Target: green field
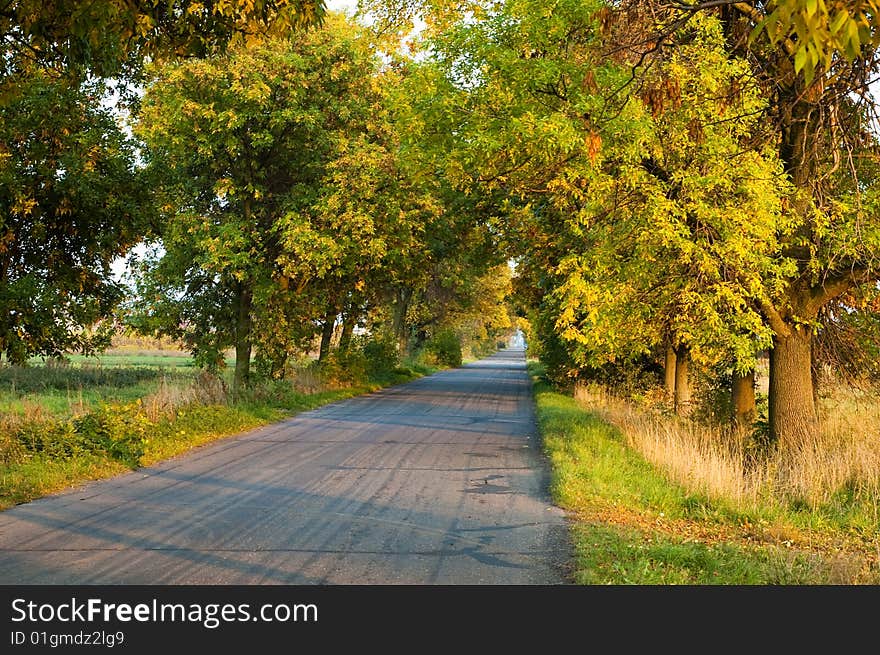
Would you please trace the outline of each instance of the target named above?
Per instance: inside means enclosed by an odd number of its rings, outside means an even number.
[[[0,413],[20,415],[45,414],[57,417],[80,413],[95,408],[102,402],[131,402],[155,392],[163,384],[181,385],[191,383],[198,371],[190,355],[175,352],[170,354],[117,353],[105,354],[99,357],[87,357],[80,355],[70,355],[67,362],[61,365],[35,358],[25,367],[7,366],[0,368]]]
[[[187,353],[130,353],[116,352],[95,356],[69,355],[71,364],[81,366],[118,367],[146,367],[166,369],[188,369],[196,367],[193,358]],[[234,365],[234,358],[229,357],[226,361],[229,366]]]

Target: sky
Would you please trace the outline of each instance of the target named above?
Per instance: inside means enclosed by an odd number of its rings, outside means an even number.
[[[357,0],[326,0],[326,9],[333,11],[341,11],[349,14],[353,13],[357,5]]]

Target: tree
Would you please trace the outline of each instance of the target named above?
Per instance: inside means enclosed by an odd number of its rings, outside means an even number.
[[[327,281],[336,287],[335,301],[328,311],[323,342],[328,346],[332,318],[343,315],[341,342],[349,339],[354,322],[361,322],[373,332],[391,336],[397,343],[398,356],[419,348],[453,311],[471,301],[477,279],[503,258],[503,254],[494,252],[480,202],[453,189],[433,165],[434,153],[414,104],[424,91],[407,63],[384,66],[376,82],[383,90],[382,106],[375,111],[367,132],[346,141],[338,159],[333,162],[316,210],[338,239],[360,244],[336,265]]]
[[[234,387],[239,390],[249,381],[255,322],[271,329],[272,349],[295,336],[284,332],[292,316],[279,323],[264,312],[291,302],[303,307],[302,294],[310,290],[321,296],[326,290],[313,281],[326,279],[353,248],[368,249],[370,243],[346,241],[316,208],[329,167],[350,135],[364,131],[379,98],[373,84],[376,61],[356,30],[341,16],[329,15],[323,29],[298,33],[288,41],[273,41],[245,49],[234,49],[225,56],[158,67],[146,93],[137,131],[149,147],[150,167],[160,177],[166,215],[162,241],[166,252],[150,279],[161,290],[159,304],[146,294],[140,307],[140,324],[183,336],[203,362],[215,361],[219,352],[232,345],[236,352]],[[311,320],[312,314],[301,317],[301,323]],[[161,305],[173,311],[159,311]]]
[[[9,85],[22,72],[32,68],[51,69],[57,74],[78,73],[87,70],[98,77],[109,77],[137,70],[145,59],[153,60],[178,57],[205,56],[224,50],[230,42],[274,29],[300,28],[320,22],[324,12],[324,3],[320,0],[252,0],[248,1],[196,0],[77,1],[41,2],[33,0],[5,2],[0,12],[0,38],[3,56],[0,60],[0,92],[9,92]]]
[[[460,335],[463,348],[473,356],[480,356],[496,350],[499,342],[505,342],[513,334],[515,318],[511,301],[512,291],[512,271],[510,265],[505,262],[491,268],[484,274],[474,280],[469,286],[467,295],[455,305],[449,308],[445,322]]]
[[[88,329],[108,314],[125,292],[110,277],[110,263],[149,233],[151,211],[135,163],[135,150],[121,132],[106,106],[120,77],[131,83],[140,73],[144,61],[205,54],[223,49],[231,42],[272,30],[280,31],[321,21],[324,3],[310,0],[260,0],[248,2],[138,1],[37,2],[23,0],[0,5],[0,210],[0,229],[5,234],[0,257],[1,349],[15,362],[34,354],[57,355],[68,349],[91,350],[106,343],[107,334],[88,334]]]
[[[724,120],[740,107],[753,113],[760,102],[752,88],[739,89],[732,100],[725,97],[745,71],[744,62],[727,61],[719,29],[709,21],[691,31],[690,46],[670,55],[645,83],[641,96],[616,100],[613,91],[625,83],[629,69],[605,56],[594,16],[601,4],[563,3],[546,12],[542,3],[512,2],[483,22],[468,21],[436,40],[437,64],[423,69],[434,89],[425,106],[429,124],[437,124],[448,176],[470,191],[499,197],[508,242],[518,247],[518,254],[540,262],[523,270],[535,272],[555,312],[554,323],[580,366],[601,367],[607,363],[643,357],[667,342],[681,351],[680,372],[692,356],[707,362],[726,355],[743,369],[753,366],[755,352],[769,335],[753,305],[753,291],[774,268],[769,258],[779,221],[780,200],[774,186],[775,162],[744,144],[755,122]]]
[[[612,133],[596,156],[597,172],[588,178],[583,195],[591,200],[572,210],[580,213],[575,234],[570,234],[574,251],[559,261],[564,278],[555,291],[561,311],[556,323],[566,339],[576,342],[579,361],[598,367],[608,361],[658,354],[671,366],[667,385],[678,412],[687,413],[690,397],[688,366],[693,362],[707,369],[723,362],[734,368],[735,379],[750,378],[758,351],[770,345],[771,331],[765,326],[759,309],[766,289],[791,270],[788,261],[777,259],[777,238],[787,230],[781,199],[786,190],[774,153],[751,143],[752,136],[761,127],[754,121],[764,102],[757,88],[746,81],[747,63],[727,56],[719,23],[713,19],[690,22],[682,46],[655,60],[651,69],[642,75],[640,97],[629,102],[643,108],[639,132],[605,125],[603,131]],[[639,143],[635,153],[629,144]]]
[[[853,62],[880,44],[880,4],[875,0],[848,0],[830,3],[808,0],[771,0],[767,2],[744,2],[736,0],[717,2],[672,2],[668,4],[687,15],[694,12],[727,8],[748,19],[753,24],[749,37],[754,44],[758,37],[765,37],[773,45],[781,46],[791,59],[794,72],[803,74],[806,82],[810,83],[819,71],[832,69],[838,60],[843,59]]]
[[[715,331],[739,353],[772,332],[770,404],[770,429],[774,439],[797,440],[814,429],[816,422],[811,366],[813,334],[823,309],[850,290],[874,287],[878,278],[876,188],[872,182],[876,142],[869,125],[874,110],[866,86],[876,68],[876,14],[867,2],[836,3],[832,8],[816,2],[696,2],[549,3],[514,0],[472,16],[436,35],[430,44],[437,59],[433,80],[439,100],[429,109],[452,156],[446,170],[472,188],[503,188],[510,202],[570,233],[573,253],[562,274],[581,268],[595,275],[591,261],[575,262],[579,256],[627,242],[621,231],[632,222],[594,227],[605,208],[592,200],[610,195],[598,191],[588,163],[629,156],[638,162],[652,126],[633,110],[641,104],[659,117],[685,114],[677,79],[667,63],[693,47],[702,28],[698,18],[712,15],[721,28],[720,61],[739,61],[740,72],[725,86],[703,86],[696,109],[726,108],[724,121],[751,126],[746,139],[739,138],[742,153],[755,153],[772,168],[776,158],[784,175],[768,198],[781,195],[778,226],[763,222],[766,239],[750,231],[755,253],[743,248],[747,241],[739,237],[694,241],[698,233],[689,228],[676,246],[678,253],[707,254],[706,245],[727,243],[740,261],[734,267],[712,255],[707,261],[714,267],[724,263],[720,300],[728,307],[715,306],[704,285],[687,287],[693,267],[660,268],[680,283],[676,301],[644,306],[636,280],[649,280],[656,270],[627,268],[627,257],[606,271],[618,284],[594,288],[628,311],[598,312],[592,295],[583,295],[579,304],[603,322],[659,306],[670,308],[690,341],[717,320],[738,319],[737,306],[744,308],[746,324]],[[642,158],[634,172],[651,180],[649,190],[668,187],[651,202],[669,217],[688,216],[714,195],[735,219],[736,194],[708,194],[699,202],[667,192],[687,182],[679,178],[693,155],[706,176],[706,115],[676,134],[693,142],[670,148],[683,166],[676,171],[657,165],[659,158]],[[664,322],[654,311],[616,326],[578,330],[579,315],[564,314],[573,295],[565,292],[558,307],[563,338],[627,337],[622,328],[652,325],[647,341],[657,341],[656,331]],[[628,169],[622,168],[608,180],[619,185],[619,204],[644,201],[644,194],[625,195]],[[736,111],[729,102],[746,92],[763,100],[748,111]],[[613,348],[644,343],[636,332],[631,342],[610,343]],[[647,252],[634,237],[633,252]],[[588,192],[577,190],[586,181]]]
[[[879,67],[877,3],[858,0],[831,4],[789,0],[769,3],[764,14],[759,3],[699,3],[687,7],[676,3],[680,21],[689,20],[696,12],[713,11],[720,16],[731,51],[741,55],[751,64],[753,77],[760,83],[768,102],[761,119],[770,127],[765,140],[776,149],[792,188],[787,207],[794,227],[781,245],[781,255],[795,266],[782,285],[762,302],[762,311],[774,334],[771,356],[769,417],[771,433],[777,439],[798,440],[815,429],[817,418],[812,370],[814,333],[820,329],[820,314],[848,292],[874,288],[880,278],[880,268],[875,255],[880,244],[880,222],[877,211],[878,190],[874,181],[877,138],[871,127],[875,106],[868,87]]]
[[[411,169],[401,157],[399,125],[392,116],[395,106],[391,96],[399,81],[395,71],[383,70],[375,82],[382,90],[381,104],[376,107],[368,129],[340,143],[339,157],[328,167],[328,174],[313,209],[336,240],[359,245],[347,250],[323,282],[328,291],[324,325],[329,331],[338,316],[342,314],[344,341],[349,341],[355,323],[388,309],[395,318],[381,328],[402,340],[405,329],[405,317],[419,273],[433,260],[425,242],[444,219],[443,207],[434,192],[433,183],[413,177]],[[321,352],[328,352],[330,331],[323,334]]]
[[[90,334],[84,329],[108,315],[123,295],[123,289],[112,277],[111,263],[136,243],[149,228],[153,209],[144,181],[135,166],[135,147],[120,129],[110,111],[97,102],[103,92],[101,83],[54,79],[37,70],[23,80],[14,101],[0,105],[0,353],[5,352],[8,360],[20,364],[33,355],[58,356],[71,349],[89,352],[102,345],[101,334]]]

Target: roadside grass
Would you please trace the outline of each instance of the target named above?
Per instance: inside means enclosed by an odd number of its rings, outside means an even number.
[[[139,466],[148,466],[218,439],[291,417],[301,412],[311,410],[327,404],[379,389],[381,384],[357,386],[308,394],[292,392],[258,400],[249,400],[231,405],[194,405],[179,409],[172,418],[167,418],[159,423],[153,437],[139,460]]]
[[[260,382],[235,401],[230,399],[226,381],[186,366],[175,369],[145,366],[142,359],[135,365],[98,366],[90,365],[10,367],[0,367],[0,510],[92,480],[105,478],[170,458],[212,441],[284,419],[307,410],[430,374],[438,368],[411,361],[361,380],[326,384],[312,367],[301,367],[289,380]]]
[[[539,426],[552,469],[551,491],[556,502],[569,512],[576,556],[574,580],[578,584],[806,585],[829,584],[877,584],[880,580],[880,551],[876,551],[877,539],[865,540],[862,512],[855,511],[856,521],[846,524],[846,501],[839,498],[833,521],[827,511],[731,498],[690,490],[636,451],[622,431],[571,397],[556,390],[543,378],[540,364],[528,363],[534,382]]]
[[[23,461],[0,465],[0,510],[44,496],[87,481],[106,478],[131,470],[123,464],[108,457],[97,454],[85,454],[75,458],[60,460],[41,454],[37,454]]]
[[[651,406],[640,407],[626,400],[578,387],[574,394],[580,405],[604,421],[617,427],[626,437],[626,443],[666,476],[689,491],[732,505],[741,513],[751,513],[786,523],[791,531],[844,535],[849,542],[859,538],[864,546],[875,553],[880,542],[880,405],[864,413],[841,416],[839,411],[824,415],[819,430],[804,440],[761,447],[751,434],[731,428],[683,419]]]

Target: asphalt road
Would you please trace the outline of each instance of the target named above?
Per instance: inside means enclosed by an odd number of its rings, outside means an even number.
[[[552,505],[547,493],[547,469],[537,441],[532,395],[522,351],[502,351],[479,362],[300,414],[290,419],[202,447],[161,464],[24,504],[0,513],[0,584],[564,584],[569,555],[564,514]]]

